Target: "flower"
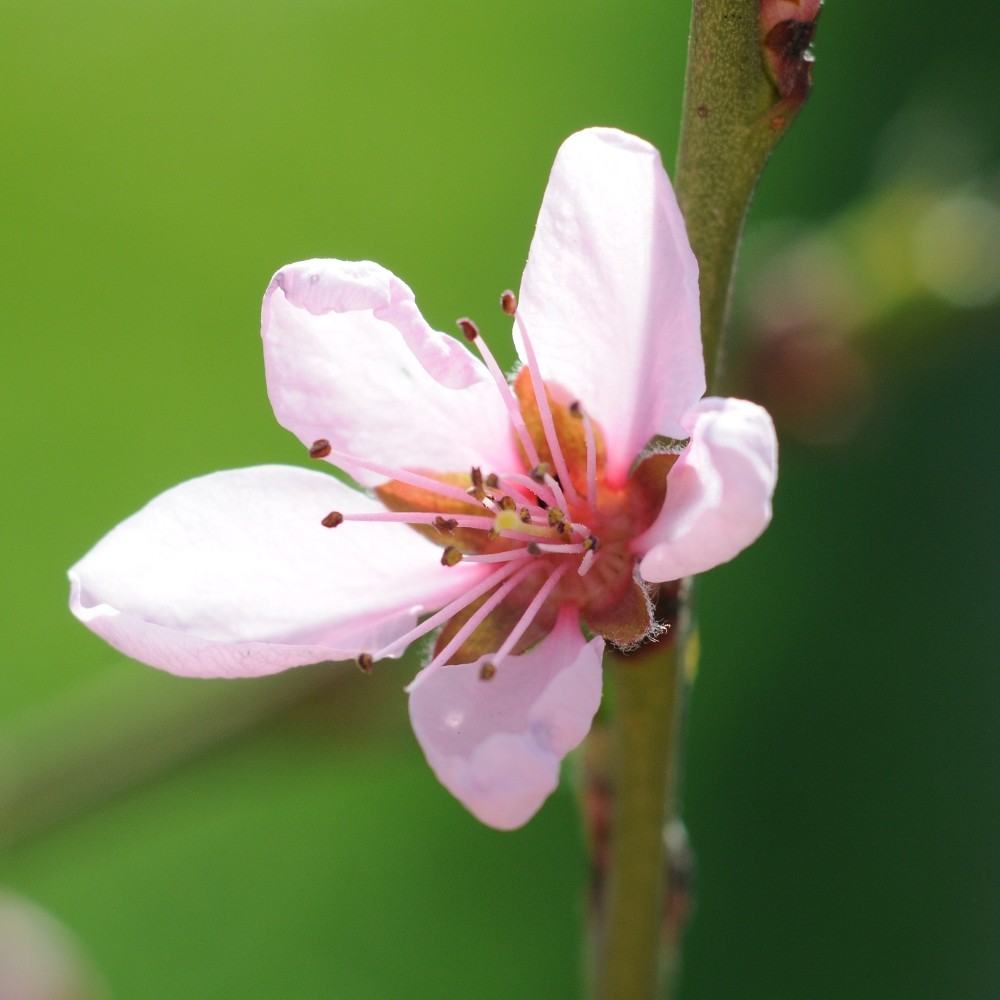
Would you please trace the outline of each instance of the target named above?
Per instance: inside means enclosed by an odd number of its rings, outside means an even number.
[[[471,320],[458,321],[484,359],[426,324],[406,284],[376,263],[315,260],[289,265],[274,275],[263,301],[262,327],[268,391],[276,417],[309,448],[310,455],[347,471],[363,490],[317,471],[277,466],[216,472],[163,493],[108,535],[70,571],[72,612],[125,654],[179,675],[258,676],[318,661],[355,659],[364,670],[437,629],[433,656],[408,687],[413,731],[439,780],[479,819],[497,828],[517,828],[533,815],[557,784],[561,759],[585,737],[600,701],[604,641],[629,646],[656,632],[649,595],[652,586],[724,563],[759,536],[770,519],[777,450],[771,420],[758,405],[733,399],[705,399],[696,266],[675,198],[655,148],[635,137],[612,129],[590,129],[569,137],[556,157],[516,304],[513,293],[503,293],[522,367],[509,385]]]

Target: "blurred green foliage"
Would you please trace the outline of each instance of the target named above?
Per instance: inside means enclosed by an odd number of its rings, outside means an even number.
[[[182,682],[122,661],[66,612],[64,570],[115,523],[167,486],[215,468],[304,460],[299,445],[273,422],[264,391],[257,336],[259,296],[278,265],[313,255],[376,259],[404,277],[436,327],[472,314],[506,362],[513,360],[495,295],[517,284],[553,153],[567,133],[590,124],[613,124],[652,139],[673,162],[688,13],[686,4],[384,2],[295,0],[282,4],[55,0],[47,5],[4,4],[0,177],[0,435],[5,666],[0,675],[0,779],[5,775],[4,728],[46,735],[45,755],[73,752],[75,735],[48,720],[56,702],[87,716],[92,702],[74,693],[98,680],[128,677],[136,702],[170,703]],[[941,313],[941,330],[892,375],[881,370],[866,424],[836,449],[785,443],[775,522],[759,546],[704,579],[700,596],[703,656],[690,719],[686,814],[699,861],[697,900],[685,958],[683,998],[984,999],[1000,992],[998,656],[996,589],[998,467],[990,443],[998,418],[996,308]],[[560,792],[526,830],[504,836],[478,827],[435,782],[408,732],[403,691],[412,659],[365,678],[350,672],[278,719],[185,764],[158,781],[11,847],[0,860],[0,882],[44,905],[76,932],[120,998],[539,997],[576,997],[583,855],[569,792]],[[831,0],[818,30],[815,94],[766,172],[750,225],[790,216],[818,221],[856,202],[877,166],[902,154],[884,138],[907,108],[935,107],[968,142],[967,170],[996,163],[995,26],[950,6],[946,32],[938,10],[892,0],[873,8]],[[127,719],[94,712],[92,723],[122,754],[149,755]],[[906,312],[891,320],[905,337]]]

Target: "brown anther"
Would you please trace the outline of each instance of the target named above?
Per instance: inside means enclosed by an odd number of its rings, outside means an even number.
[[[535,542],[530,542],[526,547],[526,551],[533,556],[538,556],[542,554],[542,550],[539,545]]]
[[[497,489],[499,486],[499,477],[494,473],[489,473],[484,480],[485,486],[490,489]]]
[[[469,317],[461,317],[456,322],[463,334],[470,342],[476,340],[479,335],[479,330],[476,324]]]
[[[309,449],[309,456],[313,459],[321,459],[326,457],[332,452],[332,447],[329,441],[325,439],[318,439],[313,443]]]
[[[498,671],[496,667],[492,662],[486,661],[481,667],[479,673],[479,679],[483,681],[491,681]]]
[[[517,308],[517,299],[515,293],[509,289],[502,292],[500,298],[500,303],[503,310],[506,314],[511,316],[515,315]]]
[[[530,478],[537,483],[544,483],[545,477],[550,474],[551,468],[548,463],[542,462],[531,470],[529,473]]]
[[[371,654],[367,653],[361,653],[357,659],[357,665],[362,672],[368,674],[372,672],[374,664],[374,660]]]
[[[514,511],[516,508],[516,502],[510,495],[504,495],[498,501],[499,509],[507,511]]]
[[[472,467],[470,471],[470,476],[472,485],[468,491],[476,499],[480,501],[485,499],[486,495],[482,473],[480,468],[476,467]]]
[[[321,524],[325,527],[330,528],[334,528],[343,523],[344,519],[343,515],[340,512],[332,511],[322,519]]]
[[[550,527],[556,527],[564,523],[565,515],[563,511],[557,507],[550,507],[547,513],[548,523]]]
[[[456,546],[449,545],[443,550],[440,561],[443,566],[450,567],[457,565],[462,559],[462,551]]]
[[[582,544],[585,551],[592,551],[596,552],[600,547],[600,541],[598,537],[592,535],[585,538]]]
[[[527,507],[522,507],[518,513],[519,518],[523,523],[527,524],[531,524],[531,514]]]
[[[568,408],[570,415],[578,419],[582,419],[583,415],[583,408],[578,400],[571,403]]]
[[[434,527],[444,534],[452,534],[459,524],[455,518],[445,518],[439,515],[435,519],[433,523]]]

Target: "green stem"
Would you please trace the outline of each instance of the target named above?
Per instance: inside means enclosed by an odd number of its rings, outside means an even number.
[[[597,729],[589,740],[584,764],[583,805],[592,867],[591,934],[591,993],[595,1000],[647,1000],[670,991],[686,907],[686,883],[667,859],[666,841],[679,830],[677,799],[684,685],[685,626],[632,654],[608,653],[612,697],[611,735]],[[691,244],[699,263],[702,331],[708,385],[714,388],[719,378],[734,270],[743,224],[754,188],[768,157],[808,95],[811,79],[810,44],[821,0],[800,0],[791,19],[780,21],[792,8],[771,0],[694,0],[676,185]],[[675,624],[684,611],[684,589],[677,583],[661,587],[661,614],[667,604],[667,621]]]
[[[598,739],[590,748],[587,770],[594,885],[592,924],[593,967],[591,971],[593,1000],[645,1000],[660,994],[665,979],[669,979],[684,909],[673,889],[683,891],[684,885],[670,885],[664,831],[676,814],[681,718],[685,682],[683,637],[674,626],[660,640],[632,653],[609,651],[606,655],[613,717],[610,740]],[[662,588],[659,612],[673,622],[679,601],[677,584]],[[602,837],[594,838],[601,825],[592,821],[606,812],[593,804],[603,802],[610,810],[610,822]]]
[[[768,0],[694,0],[693,4],[681,133],[674,184],[700,270],[702,333],[709,388],[716,384],[724,357],[724,341],[736,255],[751,196],[764,165],[808,94],[811,59],[807,49],[815,22],[785,22],[790,28],[761,39],[760,9]]]

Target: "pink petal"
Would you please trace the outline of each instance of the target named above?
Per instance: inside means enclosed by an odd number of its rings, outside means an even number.
[[[777,443],[773,424],[767,412],[757,404],[737,399],[708,398],[701,401],[684,420],[692,441],[668,474],[666,501],[656,521],[634,544],[635,551],[645,553],[639,566],[642,577],[651,582],[663,582],[702,572],[731,559],[760,536],[771,519],[771,501],[777,477]]]
[[[515,829],[531,818],[558,784],[560,761],[587,735],[601,699],[603,639],[584,640],[575,608],[564,607],[554,630],[539,645],[525,654],[504,659],[491,680],[483,682],[478,675],[483,661],[421,673],[410,687],[410,718],[417,738],[439,780],[482,822],[499,829]]]
[[[326,474],[279,465],[217,472],[173,487],[115,528],[70,570],[72,611],[82,622],[124,654],[179,675],[232,677],[268,674],[306,663],[353,658],[363,651],[373,652],[410,630],[420,614],[436,608],[468,589],[485,570],[468,564],[447,568],[439,565],[440,550],[403,524],[346,522],[331,530],[319,523],[332,510],[355,513],[382,509],[376,502]]]
[[[396,468],[466,471],[474,464],[491,470],[517,467],[505,407],[484,365],[455,339],[431,330],[417,309],[412,291],[389,271],[371,262],[312,260],[282,267],[270,282],[262,307],[262,330],[268,391],[277,420],[308,446],[318,439],[329,439],[334,449]],[[360,481],[370,486],[386,478],[330,457],[330,462],[347,468]]]
[[[612,129],[587,129],[568,138],[559,150],[544,198],[522,283],[518,313],[533,343],[543,378],[561,383],[602,426],[608,448],[610,476],[623,479],[637,454],[654,434],[684,438],[681,417],[704,393],[705,381],[700,332],[697,266],[671,185],[655,148],[635,137]],[[515,325],[515,337],[522,360],[526,357]]]

